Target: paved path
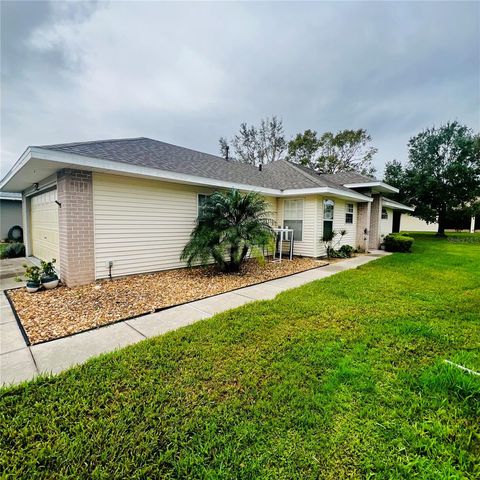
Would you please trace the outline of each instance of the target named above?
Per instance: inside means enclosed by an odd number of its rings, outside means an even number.
[[[5,295],[1,293],[0,306],[1,310],[0,321],[0,384],[15,384],[32,378],[41,373],[57,373],[90,358],[179,328],[209,317],[217,313],[237,307],[256,300],[272,299],[280,292],[360,266],[387,254],[382,251],[376,251],[369,254],[341,261],[327,266],[237,290],[169,309],[64,338],[28,347],[24,340]],[[12,287],[10,279],[2,279],[2,290]]]

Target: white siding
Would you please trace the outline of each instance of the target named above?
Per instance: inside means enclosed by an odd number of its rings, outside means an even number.
[[[411,232],[437,232],[438,228],[438,223],[433,223],[429,224],[423,220],[415,217],[408,214],[402,214],[400,224],[400,231]]]
[[[209,189],[131,177],[95,173],[93,177],[93,199],[95,234],[95,266],[96,278],[108,277],[108,261],[113,261],[112,275],[117,276],[168,269],[185,266],[178,257],[189,238],[197,215],[197,193],[210,193]]]
[[[96,278],[104,278],[108,276],[108,261],[113,260],[112,274],[116,276],[178,268],[186,265],[180,261],[180,253],[188,240],[197,216],[197,195],[201,193],[210,194],[212,190],[205,187],[185,185],[154,180],[149,180],[123,176],[95,173],[93,177],[93,200],[95,231],[95,264]],[[272,213],[276,211],[276,198],[266,197],[271,204]]]
[[[318,231],[317,252],[317,256],[321,256],[326,255],[326,250],[322,241],[321,240],[323,236],[323,204],[324,200],[332,200],[335,202],[334,209],[333,229],[338,232],[342,230],[346,230],[346,234],[336,246],[337,249],[342,245],[348,244],[355,248],[356,246],[357,211],[357,203],[333,197],[318,197]],[[346,205],[348,203],[353,203],[354,210],[353,215],[353,223],[349,224],[345,223]],[[335,236],[334,245],[339,240],[339,236]]]
[[[393,210],[387,207],[388,219],[380,219],[380,226],[379,230],[380,236],[380,240],[383,241],[383,237],[393,232]]]

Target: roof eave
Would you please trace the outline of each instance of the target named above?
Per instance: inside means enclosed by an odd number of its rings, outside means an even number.
[[[374,200],[372,198],[359,193],[354,191],[349,192],[345,190],[331,187],[318,187],[314,188],[292,189],[286,189],[282,191],[282,196],[294,196],[311,195],[318,194],[329,195],[344,199],[353,200],[359,202],[371,202]]]
[[[22,182],[20,187],[12,188],[11,183],[23,168],[28,167],[28,163],[36,160],[48,162],[52,165],[52,173],[62,168],[77,168],[89,171],[126,175],[170,181],[176,183],[181,183],[223,188],[236,188],[240,190],[255,191],[267,195],[280,196],[282,192],[278,189],[264,187],[247,184],[225,181],[153,168],[108,160],[36,147],[29,147],[0,183],[0,191],[23,191],[30,186],[31,182]]]
[[[24,153],[7,174],[0,182],[0,191],[25,191],[34,181],[39,181],[62,168],[78,168],[83,170],[158,179],[172,182],[221,188],[234,188],[244,191],[256,191],[265,195],[283,197],[318,194],[331,195],[340,198],[363,202],[372,202],[371,198],[353,190],[349,191],[340,188],[328,187],[318,187],[298,189],[277,189],[214,179],[153,168],[70,153],[37,147],[28,147]],[[47,165],[49,169],[44,169],[42,174],[37,174],[43,178],[34,178],[35,168],[29,165],[39,161]],[[15,179],[20,180],[16,187],[12,187],[12,183]],[[30,175],[24,175],[27,170]]]
[[[12,191],[7,188],[8,183],[19,171],[31,158],[31,147],[27,147],[26,149],[14,165],[10,169],[7,173],[0,181],[0,191],[5,192]]]
[[[394,201],[390,199],[384,198],[382,198],[382,206],[384,206],[390,208],[394,210],[400,210],[412,212],[416,209],[415,208],[405,205],[399,202]]]
[[[344,184],[345,188],[370,188],[375,189],[379,192],[399,193],[399,189],[383,182],[377,181],[371,182],[360,182]]]

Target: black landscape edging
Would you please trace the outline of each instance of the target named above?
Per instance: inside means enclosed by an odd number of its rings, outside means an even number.
[[[9,290],[15,290],[23,287],[17,287],[12,289],[6,290],[3,291],[11,308],[15,318],[26,344],[26,346],[31,346],[31,343],[18,315],[13,302],[8,293]]]

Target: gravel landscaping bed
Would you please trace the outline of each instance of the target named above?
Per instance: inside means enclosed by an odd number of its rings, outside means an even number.
[[[33,294],[27,293],[24,288],[10,290],[8,294],[31,344],[63,337],[128,318],[156,311],[156,310],[211,296],[254,284],[326,265],[326,262],[308,258],[295,258],[291,261],[284,260],[280,263],[268,262],[262,266],[255,260],[247,261],[239,274],[220,274],[212,267],[202,268],[182,269],[131,276],[111,280],[102,280],[91,284],[69,288],[61,286],[53,290],[40,291]]]

